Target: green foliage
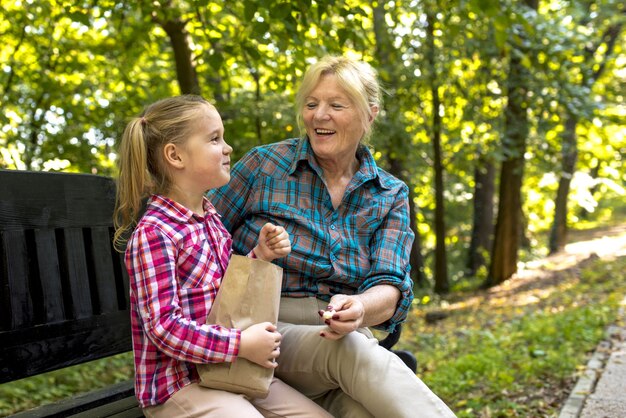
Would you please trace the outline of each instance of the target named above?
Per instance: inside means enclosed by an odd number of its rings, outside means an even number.
[[[73,395],[103,387],[130,379],[134,377],[132,352],[122,354],[80,365],[74,366],[0,385],[0,416],[4,416],[45,404],[51,403]]]
[[[473,294],[457,297],[451,301],[431,301],[426,296],[424,308],[418,308],[402,334],[405,347],[417,353],[419,368],[418,373],[429,386],[450,405],[460,417],[493,416],[521,417],[534,416],[554,416],[562,405],[589,354],[603,337],[606,326],[616,320],[616,314],[626,292],[626,285],[616,277],[626,266],[626,256],[612,261],[598,260],[587,264],[579,275],[576,270],[554,271],[552,277],[537,278],[535,282],[520,283],[519,288],[502,289],[496,294]],[[422,310],[444,310],[450,316],[435,325],[424,324]]]
[[[537,12],[528,9],[523,2],[474,0],[367,2],[355,0],[319,1],[254,0],[242,2],[185,0],[166,2],[104,0],[96,3],[9,0],[0,11],[0,61],[0,168],[58,170],[116,175],[115,146],[128,119],[154,100],[179,93],[175,55],[163,22],[180,19],[192,54],[190,59],[203,95],[216,104],[224,119],[227,140],[233,145],[235,161],[252,146],[299,135],[292,98],[304,69],[319,56],[330,53],[352,55],[373,63],[378,70],[387,94],[371,142],[380,165],[407,181],[414,193],[426,273],[431,272],[434,233],[433,112],[440,113],[448,264],[452,285],[461,284],[472,229],[473,173],[480,160],[498,164],[510,151],[503,138],[511,58],[518,57],[530,76],[525,86],[529,126],[522,193],[530,247],[521,255],[531,257],[543,254],[544,236],[553,222],[555,193],[561,172],[561,151],[565,121],[570,113],[578,117],[578,164],[573,178],[568,220],[571,227],[606,218],[608,203],[623,200],[626,188],[626,132],[624,126],[626,52],[623,2],[611,0],[584,2],[540,2]],[[426,44],[428,14],[434,11],[433,50]],[[433,109],[432,84],[438,85],[442,106]],[[622,29],[609,51],[609,36],[617,27]]]

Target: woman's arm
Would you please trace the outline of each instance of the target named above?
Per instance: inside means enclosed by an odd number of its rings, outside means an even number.
[[[372,234],[370,241],[370,271],[364,278],[355,295],[333,295],[328,306],[337,312],[330,320],[325,321],[331,330],[330,337],[338,338],[360,327],[369,326],[378,326],[392,332],[396,325],[405,319],[413,299],[412,282],[409,275],[410,267],[409,263],[410,251],[414,236],[410,228],[408,198],[408,188],[403,184],[397,190],[393,203],[382,222]]]

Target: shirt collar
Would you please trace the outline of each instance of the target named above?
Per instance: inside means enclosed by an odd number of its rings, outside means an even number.
[[[307,161],[313,168],[314,164],[314,161],[311,150],[307,135],[298,139],[296,145],[295,153],[295,157],[292,162],[289,171],[289,175],[293,174],[296,170],[298,165],[301,161]],[[311,157],[311,160],[309,160],[309,153]]]
[[[357,150],[357,156],[360,161],[360,166],[359,171],[354,175],[360,178],[363,182],[376,179],[383,188],[388,189],[392,188],[384,179],[379,176],[378,168],[373,156],[367,146],[361,144]],[[295,157],[290,167],[289,174],[293,174],[296,170],[298,165],[301,161],[307,162],[313,169],[317,171],[319,167],[315,159],[307,136],[306,135],[298,140],[295,152]]]
[[[157,210],[173,220],[182,223],[188,223],[194,219],[199,221],[208,215],[219,215],[214,207],[205,195],[203,198],[203,203],[204,213],[200,216],[184,206],[175,201],[168,198],[162,195],[156,194],[151,196],[148,202],[148,205]]]

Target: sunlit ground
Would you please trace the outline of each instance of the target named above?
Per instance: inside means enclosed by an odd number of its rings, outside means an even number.
[[[523,264],[514,277],[491,289],[455,293],[444,299],[433,298],[428,304],[416,305],[403,330],[401,345],[415,353],[418,359],[418,375],[453,408],[459,417],[556,417],[593,350],[605,336],[606,326],[621,321],[618,315],[619,306],[623,307],[626,284],[622,278],[626,262],[626,224],[614,227],[573,232],[568,246],[561,253]]]

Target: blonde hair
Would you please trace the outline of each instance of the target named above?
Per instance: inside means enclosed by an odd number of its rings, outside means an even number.
[[[382,105],[382,90],[375,70],[368,63],[341,56],[325,56],[310,67],[305,73],[300,86],[296,95],[296,107],[298,124],[302,135],[305,131],[302,114],[308,96],[315,88],[323,76],[331,74],[335,76],[339,85],[345,92],[356,107],[365,132],[364,139],[369,136],[371,129],[372,106],[376,106],[380,109]]]
[[[163,150],[166,144],[183,144],[206,106],[213,107],[209,102],[199,96],[191,95],[184,95],[160,100],[145,108],[141,115],[132,119],[125,128],[118,150],[119,176],[117,182],[116,201],[113,216],[115,230],[114,237],[114,245],[117,250],[123,252],[127,239],[127,233],[134,225],[142,205],[142,200],[151,194],[167,192],[172,186],[168,168],[164,160]]]

